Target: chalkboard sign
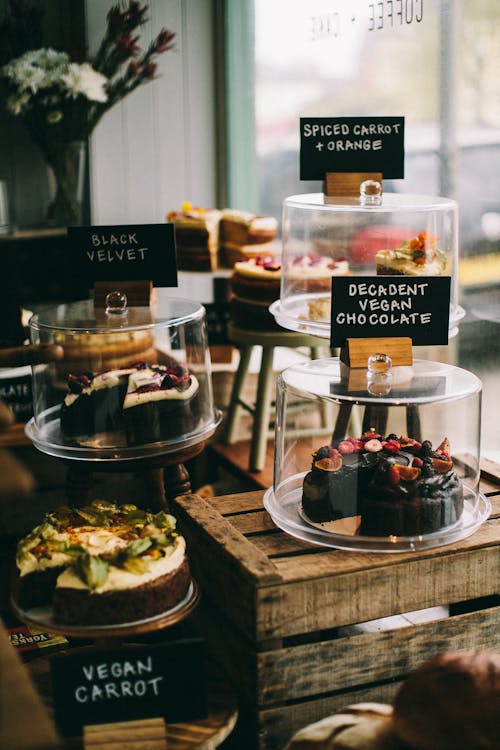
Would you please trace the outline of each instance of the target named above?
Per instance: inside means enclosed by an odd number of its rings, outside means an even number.
[[[331,347],[344,346],[347,338],[395,337],[403,336],[412,338],[413,345],[440,345],[448,343],[450,292],[451,280],[449,276],[435,277],[415,277],[398,275],[381,277],[332,277]]]
[[[55,718],[59,728],[65,736],[78,735],[84,725],[158,717],[164,717],[166,721],[175,722],[187,721],[206,717],[206,703],[204,669],[204,645],[202,639],[190,639],[166,644],[122,647],[114,650],[84,649],[52,657],[51,662]]]
[[[156,224],[117,226],[94,226],[68,227],[66,260],[71,266],[73,275],[84,279],[90,289],[96,281],[124,281],[151,280],[155,286],[166,287],[177,287],[177,269],[174,228],[172,223]]]
[[[404,177],[404,117],[309,117],[300,119],[300,180],[323,180],[328,172],[381,172],[384,179]]]

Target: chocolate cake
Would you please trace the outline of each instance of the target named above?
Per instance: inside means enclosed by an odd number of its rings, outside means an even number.
[[[460,519],[463,511],[463,491],[461,482],[454,469],[450,454],[449,441],[445,438],[435,451],[428,440],[420,441],[391,434],[384,439],[378,434],[370,430],[358,439],[350,437],[322,447],[313,454],[311,471],[306,474],[303,484],[302,509],[307,518],[314,523],[323,523],[350,517],[359,517],[358,534],[370,536],[411,536],[431,533],[452,525]]]
[[[54,621],[63,624],[92,626],[134,621],[154,616],[174,607],[184,598],[190,583],[189,567],[185,552],[185,540],[177,531],[175,518],[161,511],[156,514],[139,509],[134,505],[118,505],[103,501],[94,501],[91,505],[80,508],[63,507],[47,515],[42,523],[19,542],[16,559],[18,575],[16,599],[23,609],[44,605],[52,606]]]
[[[92,445],[95,440],[101,445],[135,445],[173,439],[195,430],[199,420],[198,382],[184,364],[165,365],[138,363],[134,367],[95,374],[90,372],[71,374],[68,379],[68,391],[61,406],[60,419],[61,431],[64,436],[80,444]]]

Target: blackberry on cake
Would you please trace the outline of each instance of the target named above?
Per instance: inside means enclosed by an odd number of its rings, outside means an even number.
[[[134,621],[154,616],[174,607],[185,597],[191,582],[184,538],[177,532],[175,518],[162,511],[154,514],[131,504],[121,505],[100,500],[79,508],[63,507],[46,515],[44,521],[19,542],[16,559],[18,576],[16,597],[21,607],[26,608],[42,605],[51,605],[55,621],[62,624],[91,626]]]

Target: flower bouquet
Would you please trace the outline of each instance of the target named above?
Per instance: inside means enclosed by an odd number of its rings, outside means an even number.
[[[87,140],[105,112],[142,84],[154,79],[157,68],[156,57],[172,47],[174,33],[163,28],[144,52],[138,45],[139,37],[133,33],[146,21],[147,7],[134,0],[129,0],[128,4],[112,6],[107,16],[107,29],[94,59],[81,62],[73,61],[67,53],[48,48],[30,50],[3,66],[0,71],[7,88],[6,107],[11,114],[21,118],[52,172],[55,184],[55,195],[47,213],[47,222],[54,226],[77,224],[81,222],[81,196],[83,192],[83,172],[81,167],[84,162]]]

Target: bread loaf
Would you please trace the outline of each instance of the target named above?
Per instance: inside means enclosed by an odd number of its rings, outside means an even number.
[[[338,713],[301,729],[292,738],[288,744],[286,750],[398,750],[401,746],[396,743],[392,730],[392,706],[376,703],[361,703],[348,706]]]
[[[394,703],[394,729],[400,739],[416,750],[498,750],[500,746],[500,651],[465,651],[445,653],[425,663],[406,679],[396,695]]]

